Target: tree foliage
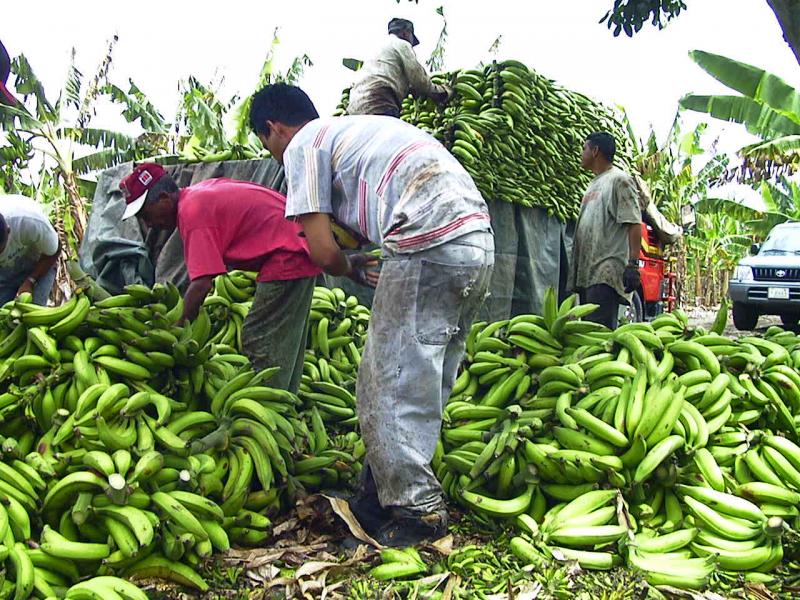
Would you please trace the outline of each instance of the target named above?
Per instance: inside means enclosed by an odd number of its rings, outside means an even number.
[[[741,124],[751,133],[759,137],[761,141],[742,148],[740,152],[744,160],[743,164],[729,175],[729,179],[736,178],[743,181],[775,178],[794,171],[800,162],[800,92],[776,75],[758,67],[722,56],[702,51],[692,51],[689,56],[702,68],[713,77],[736,93],[727,95],[706,95],[688,94],[680,100],[681,108],[708,114],[715,118]]]
[[[601,18],[600,23],[606,22],[609,29],[613,29],[613,35],[617,36],[623,32],[629,37],[640,31],[645,24],[649,21],[659,29],[663,29],[669,21],[676,17],[686,8],[686,4],[681,0],[614,0],[613,7]]]

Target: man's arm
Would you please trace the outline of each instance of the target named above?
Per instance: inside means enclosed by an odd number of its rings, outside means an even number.
[[[629,263],[632,264],[634,263],[638,265],[641,247],[641,224],[634,223],[628,226],[629,256]]]
[[[421,95],[430,97],[438,102],[442,102],[446,100],[448,95],[447,89],[443,86],[437,85],[432,82],[428,73],[424,67],[418,60],[410,44],[404,43],[398,45],[398,51],[403,65],[403,69],[408,79],[411,90],[415,95]]]
[[[197,316],[204,300],[211,289],[213,285],[214,274],[197,278],[191,281],[183,299],[184,301],[184,308],[180,323],[182,324],[188,321],[193,321]]]
[[[323,213],[311,213],[297,217],[303,226],[304,232],[309,248],[312,261],[329,275],[349,277],[358,284],[375,287],[378,281],[379,273],[371,268],[377,265],[377,261],[374,257],[364,254],[346,255],[337,244],[332,233],[330,215]]]
[[[331,228],[329,215],[324,213],[311,213],[297,217],[303,227],[306,240],[308,244],[312,261],[330,275],[337,276],[349,276],[352,270],[349,260],[336,243]]]
[[[35,285],[52,267],[56,263],[61,251],[61,246],[59,241],[56,251],[53,255],[41,255],[39,259],[29,274],[25,279],[18,290],[17,295],[27,292],[32,293]]]

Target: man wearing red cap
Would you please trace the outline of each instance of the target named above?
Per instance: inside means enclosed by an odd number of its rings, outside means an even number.
[[[306,242],[300,235],[303,227],[285,219],[285,196],[254,183],[221,178],[211,179],[181,189],[159,164],[143,162],[119,184],[127,203],[122,220],[138,214],[149,228],[166,229],[177,227],[182,240],[190,284],[184,296],[184,319],[194,319],[213,284],[213,278],[231,269],[258,270],[256,294],[243,329],[243,348],[256,370],[278,365],[282,369],[270,383],[296,393],[300,381],[305,347],[307,321],[316,277],[321,271],[311,260]]]

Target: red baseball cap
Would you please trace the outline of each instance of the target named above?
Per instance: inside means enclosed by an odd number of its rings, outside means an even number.
[[[161,165],[154,163],[141,163],[134,168],[133,172],[122,180],[119,185],[126,202],[126,207],[122,217],[123,221],[137,214],[144,205],[146,198],[145,194],[154,186],[156,182],[166,175],[166,172]]]

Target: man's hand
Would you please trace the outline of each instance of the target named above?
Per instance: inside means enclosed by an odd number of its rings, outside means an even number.
[[[628,264],[623,273],[623,288],[626,293],[632,292],[640,287],[641,283],[641,278],[638,265]]]
[[[27,277],[23,282],[19,288],[17,292],[17,297],[24,293],[29,293],[33,294],[34,290],[34,284]]]
[[[374,256],[363,253],[349,255],[348,259],[351,269],[347,276],[357,284],[372,287],[376,287],[379,279],[379,272],[376,267],[378,266],[378,261]]]
[[[442,85],[443,91],[437,93],[433,99],[438,104],[444,104],[452,98],[454,93],[453,88],[446,85]]]

